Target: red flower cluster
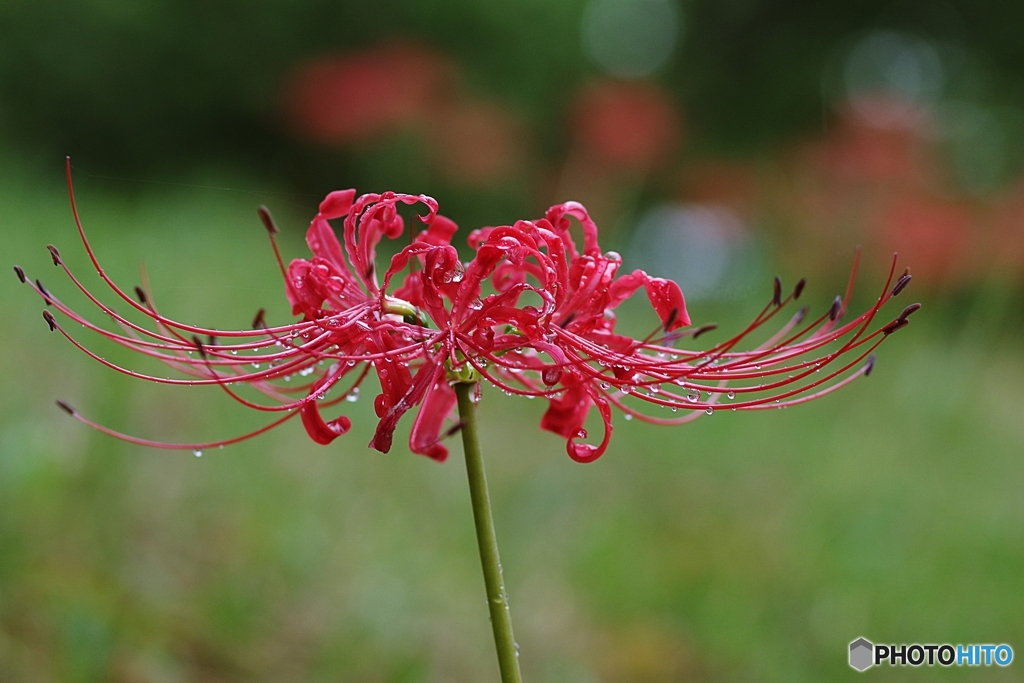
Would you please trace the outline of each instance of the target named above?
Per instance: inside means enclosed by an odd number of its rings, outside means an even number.
[[[349,190],[332,193],[324,200],[306,235],[313,258],[294,260],[285,268],[275,241],[276,228],[266,209],[260,209],[286,282],[286,294],[300,322],[269,328],[258,313],[252,330],[222,331],[182,324],[160,315],[149,293],[137,287],[134,299],[110,280],[95,257],[71,201],[80,236],[100,276],[114,293],[152,321],[154,331],[115,313],[80,284],[51,245],[52,258],[92,302],[119,324],[120,333],[91,324],[16,266],[17,275],[45,300],[45,321],[95,360],[120,372],[159,383],[217,386],[243,405],[280,416],[252,433],[206,444],[170,444],[131,437],[98,425],[59,401],[60,406],[85,424],[127,441],[162,448],[199,449],[234,443],[269,430],[299,414],[311,439],[325,445],[350,429],[348,417],[323,418],[323,411],[355,396],[369,374],[375,372],[381,388],[373,403],[379,420],[371,446],[387,453],[397,424],[405,412],[420,406],[411,430],[410,450],[440,461],[448,455],[442,440],[460,425],[445,426],[457,400],[450,384],[484,379],[510,394],[547,398],[549,405],[540,426],[566,438],[568,455],[579,462],[593,461],[606,450],[612,431],[611,407],[654,424],[679,424],[726,405],[734,410],[780,408],[820,397],[872,371],[873,351],[888,334],[906,325],[915,303],[886,324],[870,329],[880,307],[909,284],[909,273],[895,279],[895,263],[873,307],[842,323],[852,286],[823,314],[810,322],[803,307],[763,343],[741,351],[739,345],[801,295],[803,281],[785,298],[777,278],[772,299],[746,328],[733,337],[700,352],[675,348],[678,340],[697,337],[714,326],[691,326],[682,293],[675,283],[636,270],[619,275],[620,255],[600,252],[596,227],[580,203],[554,205],[542,219],[474,231],[469,239],[475,258],[464,264],[450,242],[457,225],[437,213],[437,203],[429,197],[391,193],[361,195]],[[61,325],[54,312],[189,376],[185,379],[151,376],[117,366],[86,348]],[[617,334],[614,308],[642,287],[661,323],[645,340]],[[424,227],[378,279],[375,249],[383,237],[397,238],[406,227],[397,209],[402,204],[426,207],[418,218]],[[596,407],[605,428],[601,440],[588,444],[584,424],[592,407]],[[640,410],[644,406],[687,411],[687,416],[657,417]],[[580,253],[569,232],[572,218],[580,223],[585,241]],[[264,396],[260,402],[239,392],[246,387]],[[331,220],[342,222],[342,240],[337,239]]]

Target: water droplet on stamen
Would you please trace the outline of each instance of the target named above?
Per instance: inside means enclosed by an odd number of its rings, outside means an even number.
[[[708,406],[705,411],[705,414],[710,415],[714,414],[714,409],[712,406]]]
[[[203,453],[202,454],[202,450],[196,449],[197,450],[193,450],[193,455],[196,457],[201,457]]]
[[[731,400],[735,399],[735,392],[731,391],[729,393],[728,391],[727,397]]]

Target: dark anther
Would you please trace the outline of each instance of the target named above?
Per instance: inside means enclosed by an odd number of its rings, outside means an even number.
[[[909,305],[903,310],[898,318],[898,320],[904,321],[912,314],[922,307],[920,303],[915,303],[910,305]]]
[[[50,311],[43,309],[43,318],[47,323],[51,332],[56,329],[56,322],[53,316]]]
[[[268,208],[262,205],[258,207],[258,214],[265,227],[269,234],[273,235],[278,233],[278,229]]]
[[[865,377],[870,376],[873,370],[876,358],[876,354],[871,354],[868,358],[866,362],[864,374]]]
[[[39,279],[36,279],[35,283],[38,289],[43,296],[46,305],[52,305],[52,301],[50,297],[48,292]]]
[[[899,318],[892,321],[880,329],[886,336],[908,325],[909,321],[905,318],[899,319]]]
[[[456,434],[465,426],[465,422],[462,420],[460,420],[447,430],[439,439],[439,441],[446,439]]]
[[[205,360],[206,354],[204,346],[202,342],[197,335],[193,334],[192,339],[193,343],[200,354]]]
[[[663,324],[663,327],[666,332],[669,331],[672,326],[676,320],[678,316],[678,308],[674,307],[670,310],[669,314]]]
[[[717,329],[717,324],[712,323],[710,324],[706,324],[698,328],[694,331],[692,335],[694,339],[707,332]]]
[[[14,270],[21,283],[26,283],[26,276],[23,269],[19,266],[15,265]]]
[[[56,405],[70,415],[75,415],[75,412],[73,408],[65,402],[61,400],[56,400]]]
[[[794,325],[799,324],[806,316],[809,311],[809,306],[805,306],[801,307],[794,316],[793,321]]]
[[[217,339],[214,335],[210,334],[212,335],[208,335],[208,340],[207,345],[210,346],[216,346],[217,344]]]
[[[266,326],[264,318],[265,314],[265,309],[259,309],[254,318],[252,324],[253,329],[265,328]]]
[[[61,261],[59,252],[56,247],[52,245],[48,245],[47,248],[49,250],[52,259],[55,266],[61,266]]]
[[[142,305],[148,305],[148,299],[146,295],[144,290],[139,286],[135,286],[134,290],[136,295],[138,299]]]
[[[794,289],[793,294],[793,300],[799,299],[806,285],[806,278],[801,278],[797,283]]]
[[[899,279],[896,284],[892,289],[891,296],[896,296],[905,289],[910,282],[912,278],[909,274],[903,274]]]
[[[828,314],[831,321],[835,321],[838,317],[843,305],[842,298],[837,295],[834,300],[831,306]]]
[[[782,286],[781,280],[779,276],[775,276],[773,283],[773,301],[772,301],[775,306],[781,306]]]

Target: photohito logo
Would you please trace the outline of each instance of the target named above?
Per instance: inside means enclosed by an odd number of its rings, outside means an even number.
[[[932,667],[936,664],[946,667],[954,665],[959,666],[1007,666],[1013,661],[1013,650],[1008,644],[972,644],[968,645],[934,644],[908,644],[893,645],[874,644],[861,636],[849,644],[849,666],[861,672],[875,665],[886,663],[890,666],[920,666],[924,664]]]

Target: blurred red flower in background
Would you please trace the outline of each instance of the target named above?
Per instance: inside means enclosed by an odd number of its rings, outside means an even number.
[[[357,53],[324,57],[299,65],[286,87],[289,118],[297,132],[314,141],[330,144],[346,144],[381,135],[396,129],[423,122],[439,98],[443,98],[453,86],[455,67],[446,57],[429,48],[414,43],[390,43]]]
[[[646,171],[668,160],[682,137],[682,119],[678,111],[667,95],[657,85],[641,82],[601,81],[590,85],[581,92],[573,105],[572,122],[578,142],[595,161],[619,169],[635,171]]]
[[[525,129],[507,108],[492,102],[470,99],[459,91],[457,65],[437,50],[413,43],[390,43],[354,53],[324,57],[298,66],[285,89],[288,117],[294,130],[300,135],[319,144],[346,146],[366,142],[405,130],[411,130],[422,136],[432,165],[447,179],[471,186],[491,185],[508,176],[523,160],[527,137]]]

